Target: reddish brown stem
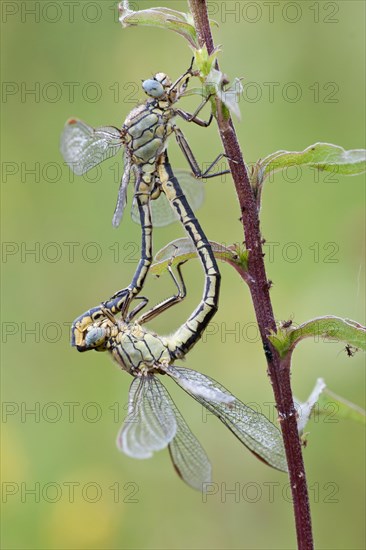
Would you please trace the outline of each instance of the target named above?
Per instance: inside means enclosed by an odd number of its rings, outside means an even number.
[[[276,331],[276,325],[269,293],[269,284],[267,279],[263,257],[262,242],[258,212],[255,198],[251,188],[247,170],[234,129],[231,118],[227,119],[222,116],[221,104],[217,99],[218,124],[221,138],[230,166],[240,206],[246,246],[249,252],[248,268],[249,276],[247,281],[249,286],[268,366],[268,372],[272,385],[284,442],[289,472],[293,501],[298,547],[302,550],[313,550],[313,543],[309,500],[300,439],[298,435],[296,415],[290,380],[290,358],[282,360],[268,338],[270,331]],[[188,0],[201,47],[206,44],[209,55],[214,49],[214,45],[207,13],[206,0]]]

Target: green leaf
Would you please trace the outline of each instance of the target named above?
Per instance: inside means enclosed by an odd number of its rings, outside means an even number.
[[[231,114],[234,114],[240,121],[241,115],[239,107],[239,103],[240,99],[243,89],[240,78],[235,78],[231,86],[227,89],[218,91],[217,94],[223,104],[227,107]]]
[[[203,89],[201,92],[195,91],[190,93],[198,93],[205,97],[212,96],[211,101],[212,112],[216,114],[216,105],[214,100],[215,96],[220,99],[224,107],[224,116],[228,117],[230,113],[235,115],[239,120],[241,116],[240,114],[239,103],[243,89],[240,78],[235,78],[229,89],[224,87],[230,83],[227,76],[223,73],[215,68],[215,64],[220,48],[218,47],[209,55],[205,46],[195,51],[195,67],[198,67],[194,74],[199,77],[203,85]],[[190,95],[189,91],[184,95]]]
[[[232,247],[235,251],[237,255],[237,264],[241,267],[242,271],[247,272],[248,270],[248,266],[249,252],[244,246],[236,245]]]
[[[336,408],[336,417],[347,419],[365,424],[366,424],[366,411],[357,405],[339,396],[327,389],[325,389],[322,395],[320,395],[318,403],[319,405],[319,414],[328,415]]]
[[[202,48],[197,49],[194,53],[195,61],[195,65],[199,71],[198,75],[203,83],[213,68],[219,52],[220,52],[220,48],[216,47],[211,54],[208,54],[207,47],[205,44]]]
[[[298,413],[298,430],[300,435],[304,434],[304,430],[312,414],[316,417],[323,415],[332,416],[333,422],[340,418],[347,419],[361,423],[366,425],[366,411],[358,406],[337,395],[328,389],[323,379],[318,378],[313,390],[306,402],[301,402],[295,399],[296,408]]]
[[[257,162],[253,175],[253,185],[256,187],[260,186],[268,175],[273,174],[287,167],[296,166],[306,166],[316,168],[322,171],[326,171],[346,175],[357,175],[366,171],[366,149],[360,149],[346,150],[339,146],[327,143],[318,142],[299,152],[293,151],[278,151]]]
[[[197,251],[190,239],[186,238],[181,238],[171,242],[159,251],[154,258],[154,263],[151,267],[150,271],[155,275],[159,276],[168,269],[169,266],[173,267],[193,258],[197,258]],[[243,260],[238,254],[235,249],[230,248],[213,241],[209,241],[214,254],[216,258],[234,265],[240,265]]]
[[[171,30],[183,36],[193,48],[199,48],[198,40],[192,17],[190,14],[163,7],[150,8],[145,10],[134,11],[130,9],[128,0],[123,0],[119,5],[119,11],[120,15],[119,20],[123,27],[136,26],[151,26],[159,28]]]
[[[288,351],[292,351],[299,342],[305,338],[313,338],[315,342],[330,340],[341,341],[364,351],[366,351],[366,328],[356,322],[349,319],[344,319],[334,316],[324,316],[309,321],[303,324],[298,327],[280,328],[277,333],[273,333],[269,338],[282,357],[287,354]]]
[[[204,82],[207,91],[207,95],[214,94],[218,97],[231,114],[234,114],[239,120],[241,117],[239,106],[239,102],[243,89],[240,78],[235,78],[230,87],[225,89],[225,85],[228,84],[228,80],[225,74],[213,68],[207,76]]]

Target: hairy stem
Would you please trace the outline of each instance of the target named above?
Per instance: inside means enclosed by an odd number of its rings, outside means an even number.
[[[268,372],[272,385],[284,442],[290,478],[297,535],[298,548],[302,550],[311,550],[313,546],[310,509],[306,479],[300,440],[298,435],[296,415],[290,380],[290,360],[281,360],[278,353],[268,339],[269,331],[276,331],[276,325],[269,293],[270,284],[267,279],[263,257],[262,242],[258,212],[255,198],[251,188],[246,165],[243,158],[231,118],[227,119],[222,116],[221,105],[217,99],[218,124],[223,146],[228,159],[240,206],[246,246],[249,252],[248,269],[249,273],[248,282],[265,353],[268,366]],[[207,13],[206,0],[188,0],[201,47],[205,44],[209,54],[213,52],[214,46]]]

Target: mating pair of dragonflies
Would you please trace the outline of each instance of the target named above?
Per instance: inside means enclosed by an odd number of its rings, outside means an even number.
[[[199,179],[212,177],[224,172],[212,173],[212,169],[223,155],[219,155],[206,171],[202,172],[185,137],[173,120],[177,116],[204,127],[208,127],[213,117],[212,113],[207,122],[197,116],[210,97],[206,98],[192,115],[175,106],[176,102],[186,94],[188,81],[194,73],[191,67],[173,83],[165,73],[157,73],[153,78],[143,81],[142,87],[149,98],[130,112],[121,129],[111,126],[94,129],[80,120],[71,119],[66,123],[61,140],[61,151],[68,165],[79,176],[123,149],[124,169],[112,224],[119,226],[127,200],[127,189],[130,179],[134,178],[133,210],[135,218],[140,221],[142,232],[141,258],[130,285],[118,291],[108,300],[80,315],[72,324],[72,343],[80,351],[109,351],[122,369],[130,373],[134,378],[130,388],[128,414],[117,440],[120,450],[135,458],[147,458],[155,451],[168,447],[173,464],[179,475],[191,486],[202,490],[203,484],[211,480],[211,468],[206,453],[188,427],[157,375],[168,375],[190,395],[220,419],[244,445],[270,465],[285,471],[286,466],[280,431],[263,416],[243,404],[215,380],[190,369],[173,366],[175,361],[183,358],[198,341],[217,310],[220,286],[220,275],[214,254],[186,196],[187,188],[195,206],[201,201],[202,189]],[[178,263],[176,274],[168,267],[177,290],[176,294],[140,314],[149,301],[140,294],[153,259],[152,234],[154,225],[164,225],[172,220],[168,214],[163,220],[153,213],[160,211],[163,200],[167,200],[174,219],[178,218],[196,250],[205,274],[205,281],[202,299],[185,323],[169,337],[163,337],[146,328],[145,324],[182,300],[187,295],[181,269],[183,262]],[[174,135],[189,164],[195,178],[180,174],[188,183],[182,188],[170,165],[166,149],[168,137]]]

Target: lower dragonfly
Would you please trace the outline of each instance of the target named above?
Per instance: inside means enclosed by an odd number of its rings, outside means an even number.
[[[103,316],[96,322],[73,326],[72,343],[81,352],[92,350],[109,352],[120,367],[135,378],[130,386],[128,415],[118,435],[117,445],[120,450],[132,458],[150,458],[154,452],[168,447],[173,465],[179,476],[191,487],[204,491],[211,479],[211,465],[204,450],[189,428],[158,376],[167,375],[192,397],[212,413],[250,450],[266,463],[282,471],[287,471],[285,455],[280,432],[265,416],[245,405],[214,379],[193,370],[173,365],[177,359],[182,359],[200,338],[211,314],[210,303],[206,296],[184,324],[170,336],[161,336],[142,326],[168,308],[181,301],[187,294],[179,263],[177,267],[178,277],[168,268],[178,290],[177,294],[167,299],[135,319],[137,314],[147,302],[146,298],[129,313],[125,320],[116,318],[110,309],[102,306]]]
[[[228,170],[212,173],[212,169],[224,155],[220,154],[206,170],[202,172],[183,133],[172,121],[178,115],[184,119],[205,127],[212,123],[212,113],[208,121],[201,120],[197,115],[210,98],[206,98],[192,115],[173,106],[185,93],[190,76],[194,74],[192,70],[193,61],[188,70],[173,83],[165,73],[158,73],[151,79],[143,81],[142,86],[149,99],[144,103],[133,109],[126,119],[121,129],[112,126],[102,127],[94,129],[79,119],[70,119],[66,124],[61,137],[61,152],[68,166],[78,175],[82,175],[106,159],[116,154],[123,145],[125,149],[124,158],[124,170],[118,194],[117,204],[113,218],[113,225],[118,226],[121,220],[126,205],[127,189],[132,173],[135,178],[134,203],[140,223],[142,230],[142,247],[140,260],[130,285],[116,293],[112,298],[124,297],[123,310],[127,310],[131,299],[141,291],[152,260],[152,233],[153,221],[150,202],[159,198],[163,190],[157,173],[157,165],[167,146],[167,139],[174,133],[181,149],[187,159],[195,178],[207,178],[230,172]]]

